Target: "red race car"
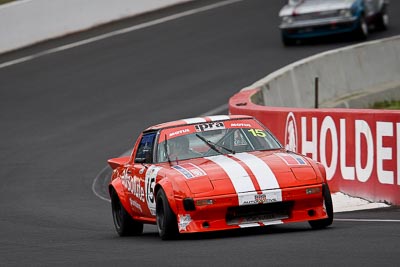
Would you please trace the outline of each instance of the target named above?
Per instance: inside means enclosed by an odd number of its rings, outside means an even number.
[[[156,224],[160,236],[163,240],[176,238],[181,233],[202,232],[261,226],[294,222],[308,221],[312,228],[325,228],[333,222],[333,205],[323,165],[299,154],[286,151],[268,129],[251,116],[232,116],[222,115],[180,120],[157,125],[147,129],[139,136],[130,156],[107,160],[113,170],[109,189],[113,218],[116,230],[120,236],[139,235],[143,232],[143,224]]]

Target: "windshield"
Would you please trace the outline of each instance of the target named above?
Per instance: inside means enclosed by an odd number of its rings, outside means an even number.
[[[228,121],[213,123],[206,123],[194,125],[188,125],[172,129],[166,129],[161,131],[157,151],[157,156],[158,162],[163,162],[181,160],[225,154],[232,154],[244,152],[248,152],[262,150],[271,150],[280,149],[281,145],[279,144],[270,132],[253,120],[239,121]]]

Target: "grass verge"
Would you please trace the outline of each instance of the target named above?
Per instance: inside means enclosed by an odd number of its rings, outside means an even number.
[[[393,101],[388,101],[378,102],[373,105],[372,108],[377,109],[387,109],[396,110],[400,109],[400,101],[392,100]]]
[[[3,4],[15,1],[16,0],[0,0],[0,5]]]

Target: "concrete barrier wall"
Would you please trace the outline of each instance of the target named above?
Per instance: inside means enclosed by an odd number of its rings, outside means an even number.
[[[21,48],[41,41],[66,35],[71,33],[88,29],[98,25],[125,18],[166,7],[175,4],[192,1],[193,0],[90,0],[24,0],[0,5],[0,53],[2,53]]]
[[[314,107],[315,85],[315,78],[319,77],[319,99],[320,107],[334,107],[339,106],[346,107],[342,100],[351,99],[368,94],[379,92],[378,99],[383,91],[396,88],[386,98],[396,96],[400,98],[400,36],[394,37],[348,47],[319,54],[291,64],[269,75],[254,84],[250,88],[260,87],[265,105],[269,105],[288,107]],[[369,105],[372,100],[363,105]]]
[[[285,67],[244,89],[229,99],[229,110],[231,114],[244,114],[254,116],[271,129],[286,149],[297,152],[319,161],[326,167],[328,181],[333,192],[338,191],[370,200],[400,205],[400,111],[363,109],[327,108],[314,109],[301,107],[310,107],[314,106],[313,82],[316,75],[322,80],[320,87],[329,89],[321,93],[321,99],[326,102],[353,94],[361,94],[364,90],[373,92],[379,98],[383,89],[392,88],[388,90],[398,94],[400,90],[399,84],[400,74],[400,37],[394,37],[387,39],[363,44],[320,54]]]

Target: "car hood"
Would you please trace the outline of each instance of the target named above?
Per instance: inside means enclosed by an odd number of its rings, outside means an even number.
[[[350,9],[355,1],[353,0],[313,0],[307,1],[307,0],[298,5],[287,5],[282,8],[279,14],[281,16],[289,16],[295,14],[300,15],[298,14],[303,14],[319,12],[324,12],[333,10],[346,9]]]
[[[305,157],[296,154],[280,153],[250,152],[252,153],[238,153],[234,155],[221,155],[182,162],[171,167],[178,173],[174,173],[185,180],[192,193],[197,194],[205,193],[213,191],[213,195],[228,194],[235,194],[263,190],[261,191],[313,184],[317,183],[319,178],[316,174],[313,168]]]

